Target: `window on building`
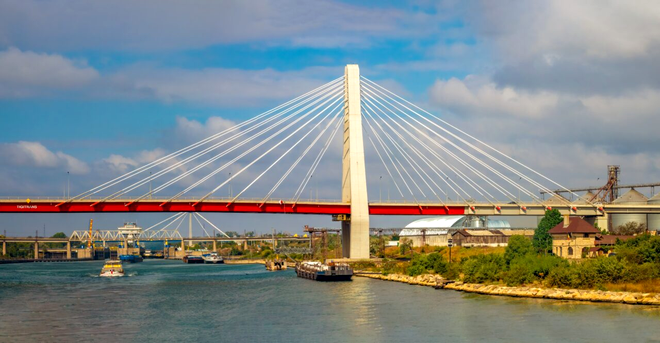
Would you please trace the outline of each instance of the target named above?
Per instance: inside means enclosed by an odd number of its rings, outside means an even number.
[[[583,236],[584,238],[588,238],[589,236],[588,232],[587,234],[586,232]]]
[[[568,247],[568,255],[571,256],[573,255],[573,249],[572,247]]]

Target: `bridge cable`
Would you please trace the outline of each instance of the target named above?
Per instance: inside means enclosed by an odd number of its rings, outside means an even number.
[[[395,148],[397,150],[401,153],[403,157],[413,170],[422,180],[426,185],[432,193],[438,197],[436,193],[431,186],[427,183],[426,179],[422,176],[418,170],[421,167],[413,160],[409,159],[410,155],[404,150],[400,146],[382,127],[375,119],[370,112],[363,108],[363,110],[372,120],[391,143]],[[413,180],[413,181],[424,197],[427,198],[426,194],[420,188]],[[368,107],[371,111],[371,108],[365,103],[366,107]],[[426,172],[422,170],[423,174]],[[416,165],[418,168],[415,168]]]
[[[205,230],[204,226],[198,218],[197,216],[193,216],[199,225],[205,233],[206,233],[207,237],[211,237],[207,230]]]
[[[275,127],[286,121],[302,111],[317,103],[323,99],[331,95],[331,93],[327,93],[314,101],[293,113],[285,117],[241,142],[234,145],[230,148],[202,163],[194,167],[153,190],[147,193],[132,202],[139,201],[147,196],[158,192],[172,184],[175,183],[189,175],[244,145],[271,130]],[[119,193],[123,194],[149,182],[172,170],[177,168],[193,159],[198,157],[211,150],[216,148],[221,145],[230,141],[239,136],[246,134],[259,127],[264,125],[270,121],[275,119],[287,112],[287,110],[249,129],[236,134],[212,147],[198,153],[168,167],[147,178],[133,184],[112,195],[115,195]],[[337,91],[340,88],[336,87]]]
[[[342,120],[340,119],[331,136],[329,136],[323,148],[316,157],[295,193],[294,194],[293,206],[297,203],[305,188],[312,176],[315,172],[322,159],[327,151],[329,147],[331,142],[335,136],[341,126]]]
[[[419,203],[416,198],[412,190],[401,173],[401,172],[394,161],[395,159],[399,165],[408,176],[411,179],[410,175],[407,172],[403,167],[401,163],[396,157],[392,158],[393,153],[384,143],[377,131],[373,127],[368,120],[364,119],[367,126],[371,131],[376,139],[382,147],[385,154],[388,158],[394,167],[402,181],[413,198],[415,203]],[[401,196],[405,199],[405,196]]]
[[[428,164],[424,158],[419,152],[416,148],[409,143],[395,130],[373,109],[365,101],[364,103],[365,107],[369,108],[370,111],[376,116],[395,133],[399,139],[421,159]],[[443,194],[447,196],[447,194],[426,172],[416,161],[409,156],[415,164],[422,172]],[[424,180],[425,183],[442,204],[445,205],[441,198],[429,184]],[[368,113],[370,117],[372,113]]]
[[[320,112],[315,115],[308,121],[301,126],[297,128],[294,132],[290,134],[285,138],[281,140],[268,150],[256,159],[236,173],[235,177],[241,174],[241,173],[259,160],[264,156],[269,153],[277,147],[287,140],[293,135],[302,129],[315,119],[322,113],[334,104],[334,102]],[[203,201],[227,183],[229,182],[229,179],[215,188],[195,203],[195,205],[202,201]],[[299,120],[307,116],[308,114],[303,115]],[[336,102],[342,98],[337,98]],[[219,171],[214,171],[215,173]]]
[[[515,196],[503,187],[493,180],[471,165],[433,140],[433,142],[450,155],[482,179],[511,200],[515,202]],[[489,170],[510,183],[522,191],[527,193],[528,191],[503,175],[493,168],[489,166],[473,155],[458,146],[454,143],[444,137],[410,116],[404,112],[401,112],[428,130],[434,133],[448,143]],[[423,134],[423,132],[406,121],[404,121],[416,130]],[[404,119],[397,115],[402,121]],[[388,102],[381,98],[384,102]]]
[[[365,78],[366,81],[373,84],[377,87],[382,89],[400,99],[424,112],[432,117],[454,129],[472,139],[491,149],[514,162],[527,169],[539,176],[568,191],[572,194],[577,196],[578,195],[527,166],[478,139],[468,134],[445,121],[413,104],[392,92],[377,84],[376,83]],[[433,122],[411,109],[379,91],[382,94],[393,100],[413,113],[453,136],[474,149],[478,151],[492,160],[511,171],[522,178],[547,192],[557,195],[553,191],[514,169],[482,150],[467,142],[444,128]],[[542,200],[525,190],[525,192],[531,196],[535,200],[542,203]],[[570,205],[569,201],[560,196],[559,198],[563,200]],[[589,203],[593,206],[596,205]]]
[[[336,114],[332,119],[328,121],[327,125],[322,130],[320,134],[318,134],[311,144],[310,143],[307,147],[294,163],[288,169],[266,195],[261,202],[262,204],[266,202],[275,191],[281,184],[290,174],[295,168],[299,163],[316,144],[320,139],[332,125],[334,121],[335,122],[341,122],[337,118],[338,114],[343,111],[343,107],[342,110]]]
[[[342,81],[344,77],[343,76],[336,79],[314,89],[300,96],[286,102],[256,116],[248,120],[238,124],[181,149],[169,154],[149,163],[104,183],[69,199],[67,202],[77,199],[81,199],[94,194],[106,188],[105,186],[116,181],[120,182],[128,178],[141,173],[170,159],[178,156],[218,138],[241,127],[251,124],[251,123],[295,102],[330,86]]]
[[[404,111],[402,113],[426,128],[428,130],[434,133],[457,149],[471,158],[481,165],[513,186],[520,191],[530,196],[534,200],[542,204],[540,199],[531,192],[514,181],[504,175],[497,170],[486,163],[458,146],[444,137],[408,115]],[[514,195],[507,191],[500,185],[496,183],[496,188],[493,184],[494,182],[489,177],[487,181],[484,174],[471,167],[471,170],[479,175],[487,182],[492,185],[506,196],[510,198],[514,202],[518,204],[519,200],[514,199]],[[396,108],[396,107],[383,98],[383,101]],[[509,194],[509,195],[503,193],[505,192]],[[376,96],[380,98],[377,94]]]
[[[196,216],[197,215],[212,226],[215,229],[227,238],[231,238],[228,235],[211,222],[199,213],[195,212]]]
[[[457,182],[452,179],[430,159],[422,154],[419,150],[412,145],[408,143],[406,139],[401,134],[379,115],[378,117],[410,148],[427,164],[436,175],[461,198],[467,202],[459,193],[447,180],[451,181],[458,188],[466,195],[470,198],[470,196]],[[418,143],[427,149],[452,171],[456,173],[453,167],[449,166],[446,162],[416,136],[412,134],[398,123],[383,112],[380,113],[384,115],[383,116],[390,119],[413,138]],[[371,101],[367,95],[363,98],[373,106],[378,109]],[[431,179],[444,195],[449,195],[443,191],[441,187],[434,182],[432,178]],[[378,111],[373,111],[374,114],[378,115]],[[476,191],[483,196],[477,189]],[[438,172],[442,174],[441,176]]]
[[[144,230],[142,231],[144,232],[148,231],[157,226],[179,215],[181,215],[181,212],[177,213],[175,213],[175,214],[161,221],[156,224],[155,224]]]
[[[470,186],[478,193],[487,200],[490,201],[482,192],[482,191],[495,200],[493,196],[477,183],[458,169],[448,164],[445,160],[413,134],[411,133],[395,120],[391,116],[386,116],[394,123],[411,136],[416,141],[425,148],[442,163]],[[471,196],[452,179],[434,164],[430,162],[447,177],[445,178],[451,181],[465,194],[469,197]],[[450,186],[457,194],[457,196],[463,199],[467,204],[469,201],[460,195],[454,188]],[[386,109],[392,114],[397,115],[390,108],[383,106]],[[450,154],[443,145],[439,147],[442,149],[449,154]],[[371,103],[368,92],[365,98]],[[434,141],[426,135],[425,137],[430,140]],[[377,102],[380,103],[377,99],[372,99]],[[445,179],[445,183],[449,184]],[[367,91],[369,90],[365,87]]]
[[[300,143],[330,116],[341,104],[340,102],[337,106],[328,112],[325,117],[310,129],[296,142],[287,150],[283,153],[269,166],[249,184],[240,192],[232,199],[230,203],[232,203],[242,194],[248,189],[256,182],[274,166],[292,150]],[[325,131],[336,118],[338,113],[336,113],[332,119],[328,122],[326,126],[323,130],[322,135]],[[320,134],[314,142],[315,144],[319,137],[320,139]],[[308,151],[306,149],[305,153]]]
[[[378,156],[386,170],[389,175],[391,180],[393,181],[395,186],[400,194],[402,198],[405,198],[401,190],[387,165],[381,155],[377,147],[374,143],[366,129],[364,131],[368,139],[371,143]]]

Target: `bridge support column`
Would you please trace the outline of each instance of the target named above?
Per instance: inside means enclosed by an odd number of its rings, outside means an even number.
[[[246,238],[244,241],[243,248],[243,250],[247,250],[248,248],[248,242]]]
[[[70,241],[67,241],[66,250],[66,257],[67,259],[71,259],[72,258],[71,243]]]
[[[214,240],[213,243],[213,251],[216,252],[217,252],[217,240]]]
[[[3,241],[2,248],[2,256],[7,255],[7,245],[6,241]]]
[[[34,258],[37,259],[39,258],[39,247],[38,242],[35,241],[34,246]]]
[[[363,137],[362,132],[360,94],[360,75],[358,65],[347,65],[345,69],[345,102],[344,131],[342,187],[342,202],[350,203],[351,209],[350,221],[342,221],[342,233],[343,257],[353,259],[362,259],[369,258],[369,214],[366,179]]]

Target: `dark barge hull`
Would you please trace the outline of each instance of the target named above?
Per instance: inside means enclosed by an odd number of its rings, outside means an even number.
[[[352,281],[352,275],[328,275],[316,272],[307,271],[296,269],[296,273],[298,277],[304,278],[317,281]]]
[[[186,255],[183,259],[184,264],[185,263],[192,264],[204,264],[205,262],[203,258],[199,258],[193,257],[195,258],[190,258],[187,256]]]

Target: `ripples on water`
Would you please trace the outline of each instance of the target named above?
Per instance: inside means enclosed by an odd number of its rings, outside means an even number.
[[[500,341],[504,342],[603,341],[660,341],[660,308],[609,304],[590,304],[545,300],[481,296],[360,278],[351,282],[323,283],[296,278],[293,271],[267,272],[259,265],[189,265],[176,261],[148,260],[142,263],[125,266],[127,277],[112,279],[96,277],[104,262],[54,263],[0,265],[0,341],[25,342],[109,341],[118,342],[168,341],[271,342],[379,342]]]

